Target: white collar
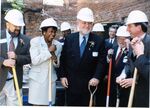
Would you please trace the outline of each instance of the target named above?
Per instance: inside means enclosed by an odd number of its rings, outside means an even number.
[[[79,44],[80,46],[83,40],[83,36],[86,38],[86,43],[88,41],[89,35],[89,34],[84,35],[80,34],[79,32]]]
[[[142,40],[143,40],[146,34],[145,32],[143,35],[139,37],[141,41]]]

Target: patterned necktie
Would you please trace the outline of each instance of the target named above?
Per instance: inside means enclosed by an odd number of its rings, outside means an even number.
[[[83,36],[83,40],[80,46],[80,57],[82,57],[86,44],[86,38],[87,37]]]
[[[122,55],[122,48],[121,48],[119,53],[116,59],[116,63],[117,65]]]
[[[9,51],[14,51],[15,50],[15,46],[13,40],[13,38],[11,38],[9,46]]]

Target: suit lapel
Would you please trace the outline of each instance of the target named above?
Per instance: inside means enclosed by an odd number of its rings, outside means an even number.
[[[148,41],[149,41],[148,37],[149,38],[147,34],[146,34],[143,40],[142,41],[144,45],[144,50],[145,48],[144,53],[147,57],[149,54],[149,50],[146,49],[149,49],[149,45],[150,45]]]
[[[22,44],[20,40],[22,39],[23,40],[20,34],[18,37],[18,44],[15,50],[16,53],[19,52],[22,46]]]
[[[74,40],[72,46],[73,47],[75,56],[78,61],[79,61],[80,57],[80,53],[79,40],[79,32],[78,34],[74,36]]]
[[[115,38],[113,43],[113,47],[118,46],[117,41],[117,39]]]

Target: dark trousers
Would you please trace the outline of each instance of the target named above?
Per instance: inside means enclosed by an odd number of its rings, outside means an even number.
[[[77,93],[79,94],[72,93],[69,91],[67,91],[67,106],[88,106],[89,105],[90,97],[90,93],[86,92],[88,93]]]

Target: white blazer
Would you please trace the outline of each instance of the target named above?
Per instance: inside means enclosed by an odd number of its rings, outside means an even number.
[[[48,47],[45,41],[43,36],[38,36],[40,37],[33,38],[30,43],[31,45],[30,50],[31,62],[32,62],[31,66],[31,70],[29,72],[29,78],[30,78],[40,83],[43,83],[47,77],[48,75],[49,66],[49,62],[51,55],[48,49]],[[58,67],[59,67],[60,60],[59,62],[59,60],[62,48],[62,47],[61,43],[56,40],[54,40],[53,39],[52,44],[56,45],[56,49],[55,53],[57,57],[57,63],[56,65],[53,61],[52,66],[52,72],[51,76],[52,78],[52,82],[56,81],[57,79],[56,70],[53,68]]]

